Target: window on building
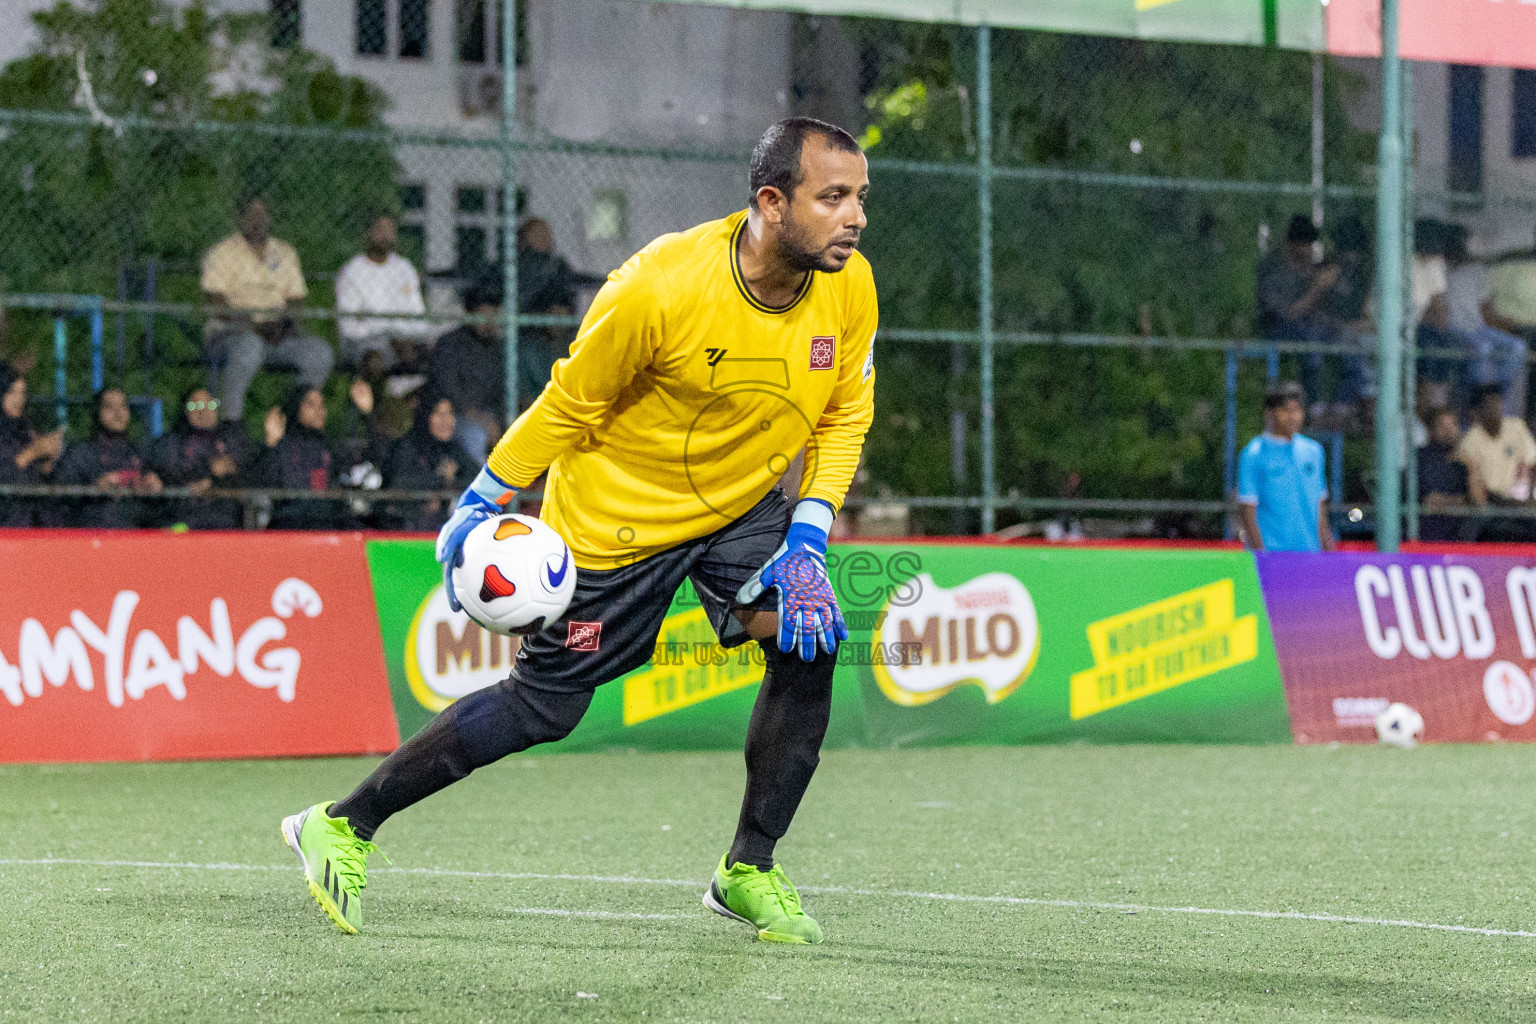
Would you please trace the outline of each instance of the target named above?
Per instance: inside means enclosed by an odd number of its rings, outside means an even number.
[[[457,0],[456,15],[456,38],[459,59],[466,63],[483,63],[491,61],[499,65],[503,62],[500,16],[501,4],[496,0]],[[526,0],[515,0],[517,67],[524,67],[527,63],[527,19]]]
[[[355,26],[356,40],[356,54],[366,56],[384,56],[387,52],[387,0],[355,0],[356,22]]]
[[[1513,72],[1511,155],[1516,158],[1536,157],[1536,70],[1516,68]]]
[[[521,68],[527,65],[528,38],[527,29],[528,18],[526,0],[515,0],[515,47],[516,67]],[[495,62],[500,66],[504,61],[504,49],[499,18],[487,22],[489,32],[494,35]]]
[[[430,57],[429,39],[430,35],[430,0],[398,0],[399,32],[398,38],[399,42],[398,55],[403,58],[426,59]]]
[[[479,64],[486,62],[488,31],[486,0],[458,0],[456,10],[456,34],[458,58],[465,63]]]
[[[480,186],[462,186],[456,189],[456,213],[463,215],[483,214],[488,211],[487,188]]]
[[[400,215],[398,229],[400,253],[419,267],[425,265],[426,229],[426,185],[417,183],[407,183],[399,186]]]
[[[270,6],[271,22],[271,43],[274,48],[287,49],[300,45],[302,38],[301,11],[301,0],[271,0]]]
[[[461,273],[486,265],[491,260],[490,242],[494,234],[498,214],[491,207],[489,189],[483,186],[459,186],[455,194],[455,247],[456,265]]]
[[[627,235],[627,200],[625,194],[618,190],[598,190],[593,193],[593,199],[586,218],[586,236],[589,241],[600,242],[623,241]]]
[[[1449,133],[1447,183],[1450,190],[1456,192],[1476,192],[1482,189],[1483,105],[1483,68],[1470,65],[1451,65],[1449,69],[1448,109]]]

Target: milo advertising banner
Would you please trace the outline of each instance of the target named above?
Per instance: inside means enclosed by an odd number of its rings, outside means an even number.
[[[1251,557],[1238,552],[1050,550],[936,545],[833,545],[827,560],[851,634],[840,650],[828,747],[1065,739],[1285,742],[1291,734],[1270,632]],[[764,667],[757,645],[721,650],[692,588],[686,585],[674,596],[651,663],[600,688],[584,721],[559,750],[732,748],[740,746]],[[506,677],[517,642],[487,632],[448,609],[430,541],[371,541],[367,549],[390,683],[402,737],[411,735],[456,698]]]
[[[937,546],[843,549],[844,564],[865,557],[891,559],[900,552],[922,563],[907,574],[895,568],[887,598],[871,618],[872,658],[844,665],[838,682],[859,690],[867,742],[874,745],[988,741],[1003,743],[1081,738],[1115,740],[1289,741],[1290,735],[1282,688],[1252,560],[1239,552],[1014,549]],[[906,656],[880,659],[881,649]]]

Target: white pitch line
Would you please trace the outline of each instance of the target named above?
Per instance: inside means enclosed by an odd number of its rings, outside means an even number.
[[[1489,928],[1407,920],[1293,911],[1271,911],[1159,905],[994,895],[955,894],[904,890],[882,890],[835,886],[802,886],[800,890],[807,893],[965,903],[1178,914],[1346,924],[1529,939],[1536,939],[1536,931]],[[573,881],[602,884],[698,887],[705,884],[697,880],[597,875],[478,871],[437,868],[380,868],[375,873],[509,880]],[[242,871],[292,871],[292,866],[225,863],[168,862],[66,858],[0,858],[0,866],[81,866],[177,870]],[[668,917],[675,915],[630,915],[526,908],[518,912],[567,916]]]
[[[586,911],[550,908],[504,908],[505,912],[514,914],[623,920],[681,920],[684,915],[660,913],[635,913],[600,911]]]

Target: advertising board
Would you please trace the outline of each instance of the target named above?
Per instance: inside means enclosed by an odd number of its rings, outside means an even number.
[[[255,757],[388,752],[399,740],[384,680],[383,658],[360,536],[316,534],[173,535],[156,533],[10,535],[0,536],[0,560],[13,584],[0,592],[0,761],[19,762]]]
[[[839,651],[828,747],[975,742],[1012,743],[1056,739],[1281,742],[1289,740],[1283,693],[1251,556],[1229,551],[1109,551],[924,545],[832,545],[827,561],[851,635]],[[764,668],[757,646],[721,650],[690,586],[675,594],[651,663],[600,688],[584,721],[559,749],[672,749],[739,747]],[[505,677],[513,646],[448,611],[430,542],[377,540],[368,547],[391,686],[403,735],[410,735],[452,699]]]
[[[1256,557],[1284,680],[1292,724],[1297,742],[1375,742],[1374,719],[1390,702],[1406,703],[1424,716],[1426,741],[1536,740],[1536,692],[1532,674],[1536,667],[1536,560],[1494,556],[1259,553]]]

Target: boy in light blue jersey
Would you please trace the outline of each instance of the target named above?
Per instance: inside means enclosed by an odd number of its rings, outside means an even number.
[[[1334,550],[1335,541],[1327,520],[1324,451],[1319,442],[1299,434],[1305,415],[1305,395],[1299,385],[1287,382],[1272,387],[1265,395],[1265,432],[1245,446],[1239,460],[1238,498],[1246,541],[1252,550],[1291,551]]]

